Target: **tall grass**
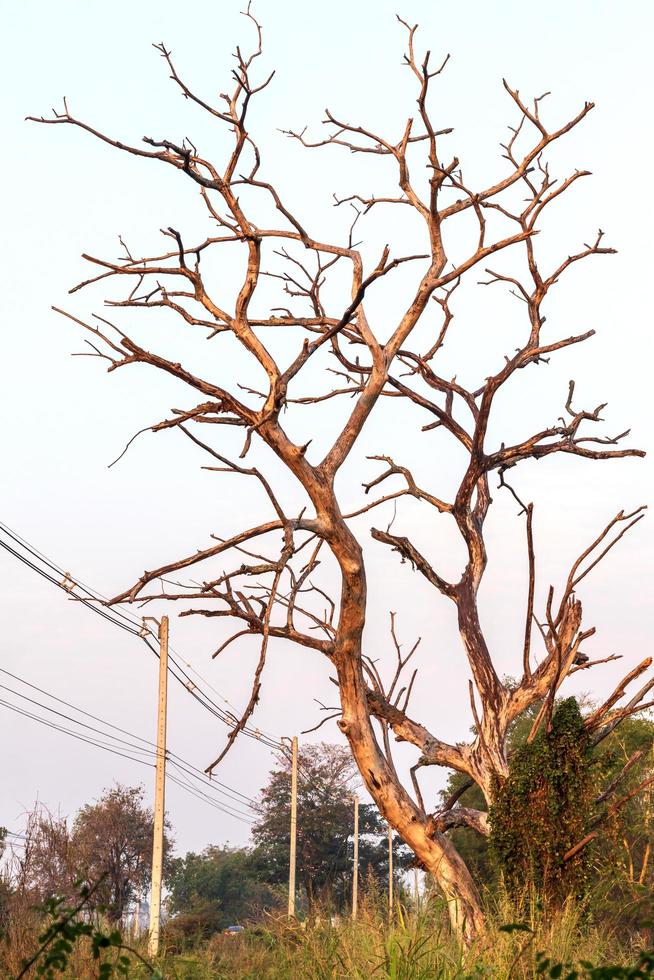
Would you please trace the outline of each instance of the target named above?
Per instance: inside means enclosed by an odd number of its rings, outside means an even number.
[[[521,979],[536,977],[537,953],[542,951],[554,961],[588,960],[596,964],[633,962],[638,949],[620,941],[605,924],[593,925],[584,906],[569,902],[560,912],[548,917],[534,910],[525,922],[526,904],[516,909],[503,897],[490,912],[487,933],[466,951],[450,935],[441,903],[434,899],[418,910],[398,905],[390,925],[384,908],[377,902],[363,902],[357,922],[316,917],[304,926],[273,918],[236,938],[219,936],[205,946],[183,956],[166,956],[162,964],[165,975],[186,980],[289,980],[366,980],[371,977],[393,980],[471,980],[484,977]],[[500,927],[518,921],[532,931],[505,931]]]
[[[333,920],[326,914],[315,914],[305,923],[291,923],[283,917],[263,916],[262,921],[235,938],[218,935],[209,941],[184,950],[164,946],[157,967],[169,980],[349,980],[376,978],[392,980],[476,980],[480,978],[523,980],[536,976],[538,951],[543,952],[556,962],[587,960],[597,964],[634,962],[638,952],[635,941],[623,940],[604,923],[595,925],[586,905],[570,902],[555,914],[546,916],[528,896],[517,907],[497,892],[490,910],[487,933],[465,951],[450,934],[443,905],[437,898],[425,901],[419,909],[398,903],[390,924],[384,902],[373,896],[363,899],[356,923],[349,919]],[[37,947],[38,924],[31,915],[12,925],[0,947],[0,977],[15,977],[22,961]],[[74,948],[65,977],[69,980],[89,980],[98,976],[98,964],[93,962],[88,945],[83,940]],[[134,961],[131,978],[147,977],[144,966]],[[519,923],[530,930],[504,931],[506,923]],[[145,954],[144,939],[137,946]]]

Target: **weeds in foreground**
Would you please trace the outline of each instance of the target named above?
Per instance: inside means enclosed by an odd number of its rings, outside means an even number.
[[[32,932],[29,956],[23,951],[21,970],[7,968],[17,959],[5,940],[0,951],[0,975],[13,978],[39,976],[52,980],[107,980],[114,977],[184,980],[364,980],[370,977],[391,980],[482,980],[488,978],[519,980],[541,977],[568,980],[599,980],[654,977],[654,953],[639,949],[634,939],[624,943],[604,923],[595,925],[585,904],[568,902],[557,914],[546,916],[531,902],[515,908],[502,896],[489,915],[488,931],[465,951],[448,932],[443,905],[435,898],[414,909],[398,905],[391,924],[380,902],[363,900],[357,922],[315,915],[304,924],[268,915],[235,938],[217,935],[209,941],[184,950],[165,948],[156,963],[148,963],[143,945],[130,946],[116,930],[109,931],[84,914],[85,894],[78,905],[67,909],[57,902],[50,903],[40,924],[40,933]]]

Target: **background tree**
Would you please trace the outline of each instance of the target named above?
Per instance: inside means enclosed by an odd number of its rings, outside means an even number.
[[[317,900],[330,903],[341,910],[349,905],[352,882],[353,799],[357,772],[350,752],[342,746],[323,743],[303,746],[299,752],[297,867],[298,882],[310,904]],[[265,880],[282,885],[288,883],[290,835],[290,762],[286,756],[280,754],[277,766],[259,797],[259,818],[253,827],[252,837],[256,847],[252,858],[257,862],[259,873]],[[359,808],[359,868],[362,875],[371,874],[381,883],[387,882],[388,870],[387,828],[374,805],[361,804]],[[394,868],[397,877],[410,864],[411,856],[399,839],[394,839]]]
[[[88,907],[102,906],[112,921],[120,922],[133,899],[140,898],[149,886],[152,854],[153,814],[143,803],[143,787],[117,786],[105,790],[97,802],[85,805],[79,810],[71,824],[65,817],[52,815],[43,805],[36,806],[27,819],[22,852],[14,855],[11,872],[13,890],[27,897],[31,905],[42,904],[55,896],[70,902],[78,898],[78,882],[82,880],[94,885],[105,877],[94,892]],[[168,824],[165,836],[164,852],[167,858],[171,847],[170,828]]]
[[[281,898],[261,877],[257,859],[249,849],[211,846],[199,854],[187,853],[185,857],[171,859],[167,883],[169,892],[168,905],[172,918],[166,927],[167,937],[181,936],[187,938],[210,935],[229,926],[259,917],[264,909],[274,908],[284,903],[285,895]]]
[[[612,913],[616,922],[642,930],[644,940],[651,943],[651,910],[654,897],[654,870],[652,863],[654,800],[652,778],[654,774],[654,722],[651,717],[638,716],[626,720],[606,741],[604,763],[610,774],[610,793],[601,800],[606,815],[605,832],[594,842],[593,862],[597,878],[603,887],[600,914]]]
[[[11,892],[11,887],[5,867],[0,867],[0,936],[4,934],[7,922],[8,905]],[[0,827],[0,861],[5,853],[7,828]]]
[[[63,110],[39,122],[77,127],[114,148],[170,167],[199,192],[212,228],[205,239],[190,242],[185,232],[167,226],[164,251],[138,258],[127,248],[119,260],[85,256],[94,272],[74,290],[117,281],[128,288],[110,301],[117,318],[84,320],[66,313],[87,332],[90,356],[104,359],[110,371],[138,363],[177,379],[191,399],[149,428],[153,431],[177,430],[204,452],[210,468],[258,481],[269,506],[259,522],[146,572],[113,602],[164,599],[182,604],[184,615],[232,618],[239,628],[219,649],[244,636],[261,638],[251,695],[213,769],[255,711],[270,640],[284,638],[326,657],[339,685],[341,727],[374,803],[446,894],[454,925],[471,937],[484,923],[476,886],[447,833],[461,824],[488,833],[487,814],[469,807],[436,813],[423,797],[417,776],[421,767],[437,765],[462,772],[480,786],[487,804],[509,774],[506,737],[515,719],[537,702],[545,702],[539,725],[550,728],[554,696],[568,676],[608,659],[578,661],[581,646],[595,631],[583,625],[579,588],[593,567],[642,516],[641,510],[617,514],[578,557],[555,599],[553,588],[536,615],[534,507],[509,486],[504,475],[522,462],[563,454],[596,461],[644,454],[619,445],[627,434],[598,429],[605,406],[581,407],[573,381],[550,417],[526,432],[495,410],[521,370],[535,371],[560,352],[588,340],[593,329],[567,335],[545,319],[550,291],[583,260],[612,252],[601,231],[576,251],[566,247],[557,259],[540,244],[545,219],[587,171],[578,169],[556,180],[548,162],[553,147],[585,120],[592,102],[564,122],[545,122],[542,95],[530,102],[504,82],[514,116],[499,178],[473,188],[445,143],[452,131],[435,120],[429,97],[440,68],[415,50],[416,27],[406,24],[405,64],[416,86],[405,128],[388,136],[327,111],[324,134],[312,141],[305,131],[288,134],[303,146],[338,148],[392,168],[398,187],[348,194],[336,203],[354,207],[355,222],[336,243],[315,237],[264,175],[261,153],[249,128],[251,103],[273,77],[256,78],[262,31],[248,9],[257,37],[252,55],[237,47],[232,89],[215,104],[195,93],[180,76],[168,48],[157,46],[175,84],[224,134],[219,162],[212,161],[189,140],[145,137],[143,145],[128,145]],[[412,683],[401,684],[404,656],[389,682],[382,677],[364,641],[367,607],[365,540],[351,522],[390,500],[411,503],[454,523],[465,555],[459,573],[449,576],[427,558],[431,524],[418,544],[387,522],[369,529],[374,540],[390,548],[433,589],[434,601],[451,601],[471,676],[470,700],[477,733],[469,745],[448,743],[408,711]],[[485,532],[494,475],[519,503],[526,517],[529,581],[519,683],[510,688],[500,680],[480,617],[478,595],[487,564]],[[458,446],[460,465],[452,488],[438,484],[439,465],[418,480],[404,458],[396,462],[382,445],[366,493],[391,480],[389,492],[350,509],[342,473],[368,420],[386,398],[398,399],[424,433],[438,432]],[[493,362],[467,371],[443,362],[443,345],[452,339],[454,307],[462,284],[477,282],[482,273],[484,288],[509,287],[525,316],[509,340],[499,332]],[[136,325],[119,316],[152,309],[178,317],[185,343],[195,334],[226,346],[223,357],[201,357],[202,371],[193,368],[188,346],[174,352],[133,339]],[[364,216],[392,207],[412,221],[413,249],[393,256],[387,244],[374,255],[360,244]],[[643,702],[654,681],[649,681],[619,709],[626,686],[650,667],[649,658],[628,674],[611,697],[584,721],[590,738],[600,740]],[[400,777],[391,753],[389,733],[415,747],[411,785]],[[260,448],[273,452],[304,498],[285,501],[272,483],[278,470]],[[334,398],[329,434],[313,425],[315,405]],[[199,579],[195,566],[218,559],[218,566]],[[539,623],[540,660],[532,648],[532,623]],[[330,598],[329,568],[336,565],[340,582]],[[439,456],[427,440],[416,461]],[[251,449],[267,470],[242,462]],[[372,313],[372,297],[386,307],[386,315]],[[241,267],[228,260],[240,250]],[[444,316],[436,323],[433,300]]]
[[[41,904],[55,896],[70,900],[76,896],[76,882],[79,876],[79,871],[75,857],[70,825],[66,817],[52,813],[45,805],[38,803],[27,816],[22,849],[14,855],[12,873],[16,891],[28,897],[31,904]]]
[[[98,881],[102,875],[107,875],[97,892],[97,902],[105,906],[111,918],[120,922],[133,899],[142,897],[149,886],[151,874],[153,829],[153,813],[143,803],[144,791],[142,787],[126,787],[118,785],[113,788],[107,789],[96,803],[83,806],[75,817],[71,835],[74,859],[78,874],[90,882]],[[171,850],[170,824],[164,837],[164,862]]]

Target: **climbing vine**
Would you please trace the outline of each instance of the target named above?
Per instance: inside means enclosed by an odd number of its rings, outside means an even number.
[[[558,904],[569,894],[579,894],[587,883],[591,851],[587,848],[570,860],[564,860],[565,855],[584,835],[598,777],[598,763],[585,730],[578,703],[573,697],[559,703],[553,716],[549,732],[541,730],[532,741],[520,746],[511,757],[509,776],[496,786],[493,804],[489,811],[491,826],[491,851],[511,892],[520,893],[529,882],[545,900]]]

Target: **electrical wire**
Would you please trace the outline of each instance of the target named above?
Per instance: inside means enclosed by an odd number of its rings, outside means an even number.
[[[141,753],[147,753],[156,757],[156,744],[135,734],[56,696],[50,692],[31,683],[1,667],[0,671],[25,685],[85,716],[93,719],[101,724],[118,731],[132,739],[140,741],[150,747],[145,749],[117,736],[110,735],[115,741]],[[204,773],[187,760],[168,749],[167,758],[178,760],[178,765],[192,777],[200,781],[215,792],[227,797],[230,801],[242,806],[252,807],[254,800],[250,797],[217,780],[208,781]],[[1,688],[65,719],[106,737],[108,733],[87,724],[67,714],[60,712],[48,705],[30,698],[1,683]]]
[[[120,732],[149,746],[156,750],[156,743],[150,741],[85,710],[74,704],[65,700],[9,671],[4,668],[0,668],[1,672],[40,693],[106,726]],[[253,804],[253,799],[211,776],[210,786],[215,787],[221,787],[228,794],[232,794],[236,797],[241,797],[236,802],[243,800],[248,804]],[[206,774],[187,760],[168,749],[168,754],[178,759],[182,763],[205,780],[207,779]]]
[[[43,563],[51,570],[64,577],[68,582],[86,592],[88,596],[105,604],[109,602],[108,598],[100,592],[79,579],[74,579],[66,572],[29,542],[5,524],[0,521],[0,529],[14,541]],[[129,625],[141,636],[144,628],[144,620],[131,611],[123,610],[118,604],[111,607],[112,611]],[[185,661],[185,665],[226,704],[235,711],[234,706],[189,662]],[[275,736],[257,729],[252,730],[272,740],[277,744],[280,740]],[[70,594],[70,589],[60,582],[55,582],[61,587]],[[179,670],[190,680],[181,666],[176,664]],[[170,643],[168,648],[181,657]],[[146,627],[151,636],[155,636],[152,630]],[[99,611],[96,607],[92,607],[94,611]]]
[[[95,748],[99,748],[121,757],[155,769],[153,763],[118,750],[114,748],[108,743],[82,735],[40,716],[0,698],[0,706],[4,707],[41,724],[51,729],[68,735]],[[241,815],[227,808],[189,784],[185,783],[170,774],[168,778],[186,792],[219,810],[232,818],[248,824],[252,822],[246,815]]]
[[[183,790],[203,802],[224,813],[228,813],[233,818],[247,825],[252,824],[252,819],[243,817],[230,813],[223,807],[208,797],[204,794],[195,791],[195,789],[186,785],[175,777],[169,774],[167,778]]]
[[[100,593],[72,577],[27,541],[6,525],[0,522],[0,529],[32,556],[63,577],[60,582],[0,540],[0,546],[50,582],[72,595],[72,588],[77,587],[95,601],[106,603],[108,599]],[[155,637],[154,632],[132,613],[128,613],[114,606],[112,608],[113,616],[95,606],[88,598],[76,595],[72,597],[114,624],[141,638],[157,657],[159,652],[152,645],[144,634],[144,629],[150,636]],[[169,667],[171,674],[199,703],[230,728],[236,727],[236,715],[224,711],[194,682],[172,655],[169,659],[186,680],[185,682]],[[255,738],[270,748],[277,750],[283,747],[280,740],[268,734],[246,726],[242,732],[248,737]],[[187,662],[188,667],[227,704],[231,705],[191,664]]]
[[[107,736],[107,733],[84,722],[78,720],[71,716],[59,711],[21,693],[1,683],[0,688],[38,707],[40,707],[64,719],[103,736]],[[149,748],[142,748],[134,743],[121,738],[117,736],[110,735],[111,738],[135,752],[152,756],[156,756],[156,750]]]
[[[136,735],[85,710],[80,708],[72,703],[61,698],[13,673],[5,669],[0,667],[0,672],[52,699],[53,700],[101,723],[148,745],[156,749],[156,743]]]
[[[79,580],[73,578],[65,571],[4,523],[0,522],[0,530],[31,556],[62,577],[60,581],[0,539],[0,547],[51,583],[67,592],[71,597],[116,626],[142,639],[153,653],[158,657],[158,651],[148,640],[147,635],[155,638],[153,631],[134,615],[115,606],[111,606],[112,614],[98,607],[94,602],[107,603],[107,598]],[[189,676],[183,667],[169,653],[169,661],[174,665],[168,668],[171,674],[186,690],[199,703],[228,727],[233,729],[237,722],[237,716],[219,707]],[[246,725],[242,732],[246,737],[253,738],[275,751],[286,751],[281,739]],[[186,666],[206,685],[212,689],[227,705],[234,707],[187,661]],[[76,588],[87,595],[73,595],[72,588]],[[173,649],[173,654],[180,655]]]
[[[156,633],[142,619],[116,605],[111,607],[111,613],[99,607],[96,603],[107,603],[108,599],[90,586],[73,577],[5,524],[0,521],[0,531],[9,537],[13,543],[28,553],[30,559],[0,538],[0,547],[53,585],[67,592],[69,596],[115,626],[141,639],[152,653],[159,659],[159,651],[147,637],[157,640]],[[169,647],[169,673],[202,707],[232,730],[237,725],[237,713],[222,708],[193,680],[175,657],[182,657],[173,647]],[[207,788],[226,796],[230,802],[253,809],[254,801],[221,781],[212,778],[206,783],[206,773],[170,751],[167,758],[175,757],[179,763],[178,768]],[[0,704],[36,721],[104,750],[146,765],[152,764],[122,752],[100,740],[86,737],[50,722],[7,702],[0,700]],[[290,757],[290,751],[283,739],[247,725],[242,730],[243,735],[257,741],[272,750]],[[71,708],[146,745],[154,744],[67,702],[6,671],[2,671],[7,674]],[[201,789],[171,777],[183,789],[237,819],[245,819],[210,797]],[[70,717],[64,713],[54,711],[61,717],[101,735],[113,738],[120,746],[141,753],[156,754]],[[232,709],[230,702],[188,662],[184,661],[186,667]],[[14,691],[19,696],[50,711],[54,710]],[[46,566],[49,571],[40,568],[36,561]],[[55,572],[61,579],[54,578],[49,572]],[[74,589],[86,595],[74,594]]]
[[[125,753],[118,750],[107,743],[91,738],[75,732],[63,726],[58,724],[2,699],[0,699],[0,705],[9,709],[21,715],[38,722],[51,729],[59,731],[68,735],[80,741],[94,746],[126,759],[154,768],[153,764],[147,761]]]

